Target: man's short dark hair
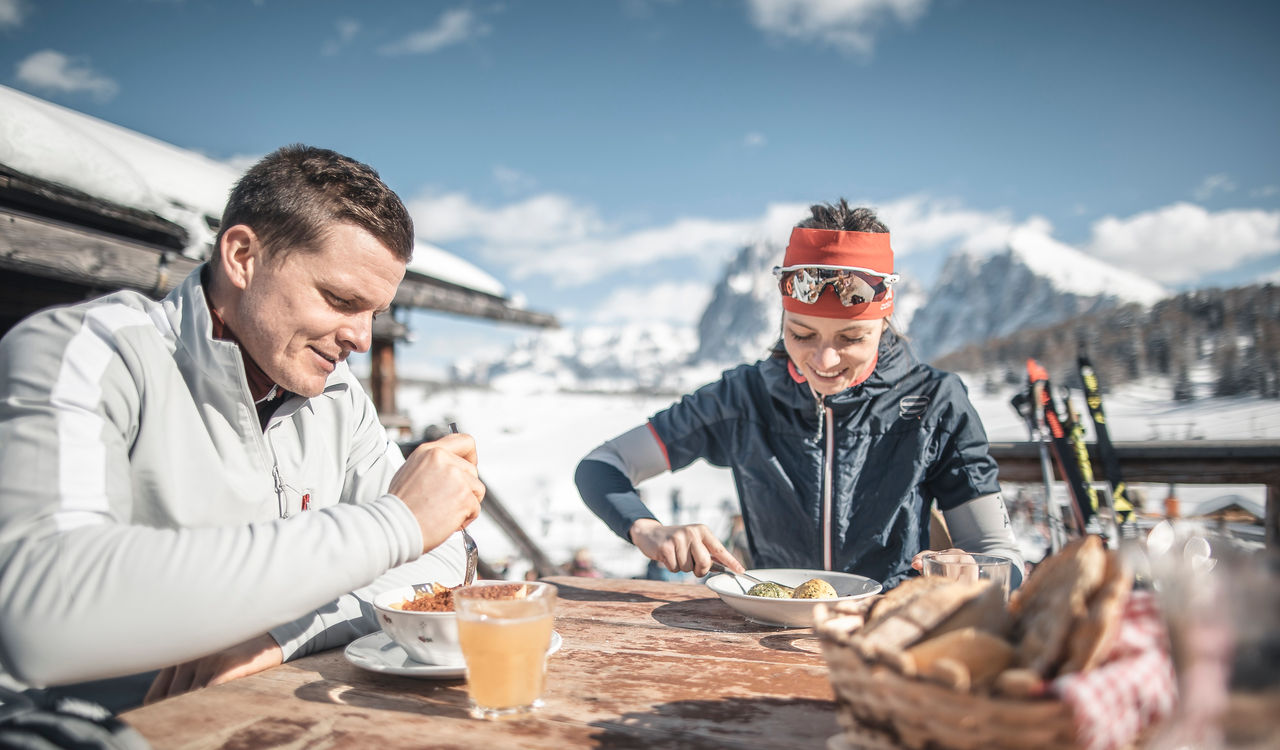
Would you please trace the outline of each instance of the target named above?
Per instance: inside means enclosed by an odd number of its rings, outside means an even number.
[[[353,224],[366,230],[407,264],[413,251],[413,222],[402,202],[371,167],[330,150],[295,144],[278,149],[255,164],[238,181],[227,202],[214,248],[214,257],[219,251],[222,234],[237,223],[250,226],[269,254],[316,245],[328,228],[337,222]]]

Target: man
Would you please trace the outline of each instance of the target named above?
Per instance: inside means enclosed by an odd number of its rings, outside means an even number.
[[[459,584],[465,561],[458,531],[477,516],[484,489],[477,476],[475,446],[469,436],[451,435],[421,447],[405,461],[379,424],[373,405],[343,361],[370,348],[373,316],[389,308],[413,248],[413,224],[400,200],[369,167],[330,151],[291,145],[264,158],[242,178],[229,197],[212,257],[159,303],[129,291],[31,316],[0,341],[0,682],[40,688],[162,670],[150,684],[149,701],[247,674],[323,649],[336,647],[377,628],[368,600],[391,585],[431,581]]]

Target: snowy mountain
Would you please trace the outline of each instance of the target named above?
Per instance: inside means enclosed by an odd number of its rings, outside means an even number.
[[[956,253],[946,263],[936,285],[910,320],[910,333],[916,353],[926,362],[971,344],[1006,335],[1022,329],[1042,327],[1085,313],[1097,312],[1135,301],[1147,307],[1168,295],[1161,285],[1107,264],[1048,237],[1046,233],[1030,230],[1012,231],[1006,251],[985,256],[964,252]]]
[[[678,392],[714,379],[722,369],[764,357],[779,335],[781,305],[772,271],[782,249],[769,241],[745,245],[726,265],[695,330],[660,324],[649,324],[550,332],[523,341],[498,361],[455,364],[452,375],[462,382],[478,384],[512,382],[518,372],[523,387],[613,391],[634,389]],[[910,270],[910,255],[899,264],[905,280],[899,286],[894,320],[910,335],[914,349],[926,362],[970,344],[1133,302],[1150,305],[1167,296],[1160,285],[1118,269],[1051,239],[1047,233],[1031,227],[1011,232],[1005,252],[983,255],[961,251],[948,260],[935,287],[926,293]]]
[[[743,247],[726,266],[723,274],[713,289],[712,296],[698,323],[698,346],[693,362],[723,364],[753,361],[762,358],[778,337],[781,305],[776,285],[771,270],[781,255],[781,249],[772,243],[761,242]]]
[[[637,390],[654,391],[678,391],[688,386],[681,379],[680,365],[687,361],[698,345],[693,328],[654,322],[616,327],[595,326],[579,330],[565,329],[545,332],[519,341],[497,361],[458,361],[451,366],[450,377],[455,383],[489,385],[502,390],[526,392],[572,391],[625,392]]]

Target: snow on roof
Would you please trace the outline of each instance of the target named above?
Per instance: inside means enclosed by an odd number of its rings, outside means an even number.
[[[506,297],[506,290],[501,282],[463,259],[429,243],[416,239],[413,256],[408,265],[408,269],[438,279],[497,296]]]
[[[239,173],[229,166],[195,153],[0,85],[0,162],[28,175],[54,182],[121,205],[152,212],[187,229],[189,239],[186,254],[201,258],[214,236],[204,217],[220,217],[227,196]]]
[[[1231,507],[1236,506],[1260,519],[1265,518],[1265,505],[1256,499],[1237,494],[1227,494],[1205,501],[1196,506],[1194,512],[1196,516],[1206,516]]]
[[[241,173],[229,165],[105,121],[0,85],[0,163],[28,175],[63,185],[113,203],[151,212],[188,230],[186,255],[203,258],[215,237],[205,217],[219,218],[231,189]],[[506,290],[498,280],[466,261],[429,243],[417,242],[410,269],[427,276],[505,298]]]

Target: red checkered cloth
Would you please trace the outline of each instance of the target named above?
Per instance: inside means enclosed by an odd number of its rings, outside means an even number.
[[[1111,652],[1104,663],[1089,671],[1061,676],[1052,682],[1050,691],[1072,707],[1079,746],[1085,750],[1113,750],[1130,747],[1142,731],[1171,715],[1177,699],[1175,676],[1169,654],[1167,634],[1151,591],[1135,591],[1130,596]]]

